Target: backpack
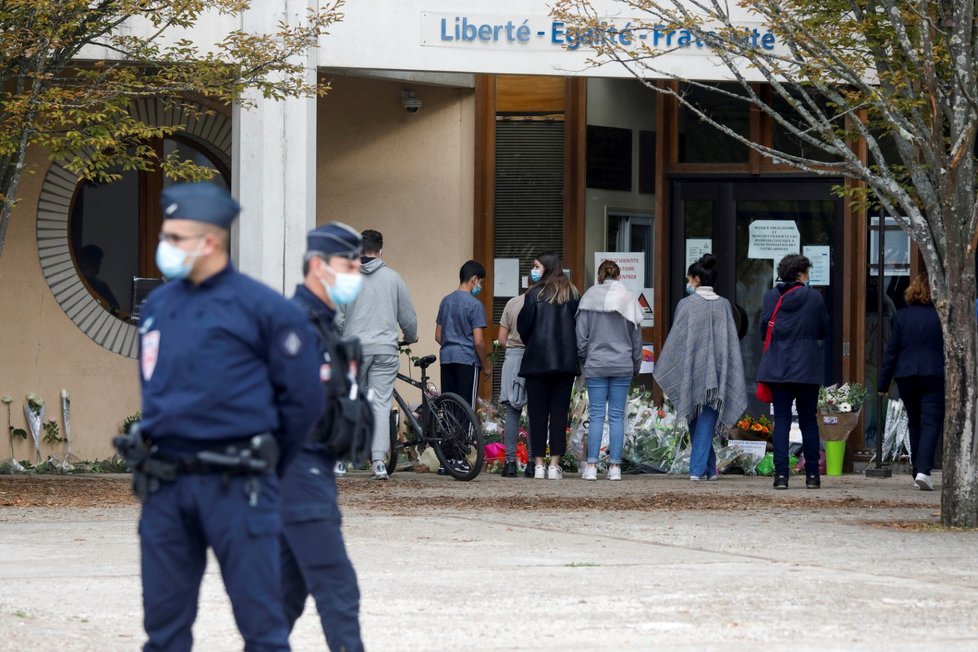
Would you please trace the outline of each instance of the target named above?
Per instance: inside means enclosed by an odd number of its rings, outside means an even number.
[[[359,339],[355,337],[341,338],[325,324],[320,316],[310,312],[309,317],[320,338],[324,354],[321,376],[326,400],[324,412],[311,435],[311,441],[322,444],[328,453],[359,466],[370,460],[372,445],[374,421],[371,402],[373,392],[362,387],[359,383],[359,371],[362,361],[362,353]]]

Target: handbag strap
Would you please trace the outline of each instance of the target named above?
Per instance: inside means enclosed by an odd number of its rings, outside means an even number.
[[[783,300],[786,295],[800,288],[802,286],[796,286],[785,292],[780,296],[776,304],[771,317],[768,323],[763,350],[765,353],[768,349],[771,343],[773,328],[774,328],[776,316],[781,306]]]

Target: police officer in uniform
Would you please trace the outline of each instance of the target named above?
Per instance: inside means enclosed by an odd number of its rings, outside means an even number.
[[[356,652],[363,650],[359,622],[359,591],[355,572],[346,552],[341,532],[341,516],[337,502],[337,490],[334,472],[336,458],[325,450],[319,431],[326,425],[320,421],[282,480],[284,533],[282,539],[283,604],[290,629],[301,614],[308,596],[314,596],[328,647],[333,651]],[[309,232],[303,264],[304,282],[297,287],[292,301],[316,321],[322,364],[320,378],[328,383],[334,374],[344,374],[342,367],[330,365],[324,338],[339,339],[333,324],[337,306],[351,303],[357,296],[362,280],[360,275],[361,237],[357,231],[341,223],[328,223]]]
[[[215,552],[246,651],[287,651],[289,628],[280,604],[280,536],[282,529],[279,477],[321,415],[324,404],[315,339],[304,314],[276,292],[234,270],[228,255],[229,228],[240,208],[225,190],[209,183],[176,184],[162,192],[164,220],[155,262],[169,281],[151,293],[143,309],[140,328],[140,368],[143,399],[141,433],[150,453],[136,468],[134,479],[144,502],[139,525],[145,630],[149,639],[143,650],[189,651],[208,546]]]

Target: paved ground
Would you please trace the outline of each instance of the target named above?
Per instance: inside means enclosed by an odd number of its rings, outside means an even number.
[[[871,481],[858,476],[825,479],[822,491],[805,491],[796,478],[790,491],[774,493],[766,478],[725,477],[718,483],[691,483],[681,478],[658,476],[627,477],[622,483],[586,483],[569,476],[561,483],[483,476],[467,485],[430,474],[397,473],[390,483],[375,483],[360,475],[341,480],[347,544],[360,577],[364,639],[371,650],[654,649],[799,649],[978,650],[978,531],[944,531],[936,526],[940,494],[915,492],[908,477]],[[0,505],[52,505],[0,507],[0,650],[134,650],[142,643],[136,531],[137,508],[125,496],[124,478],[28,480],[0,477]],[[200,650],[235,650],[241,647],[214,562],[204,581],[196,636]],[[311,601],[292,638],[295,650],[325,649]],[[56,506],[87,504],[77,496],[87,496],[102,507]]]

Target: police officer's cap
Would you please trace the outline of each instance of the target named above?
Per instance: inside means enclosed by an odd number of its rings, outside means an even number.
[[[211,183],[200,182],[177,184],[164,189],[161,197],[164,219],[186,219],[211,224],[228,230],[240,210],[240,206],[225,189]]]
[[[315,252],[330,256],[334,255],[352,258],[360,256],[362,252],[362,238],[359,232],[347,225],[339,222],[331,222],[311,230],[307,235],[307,252]]]

